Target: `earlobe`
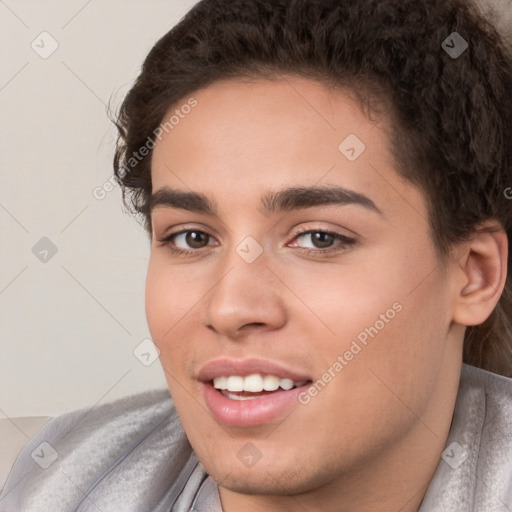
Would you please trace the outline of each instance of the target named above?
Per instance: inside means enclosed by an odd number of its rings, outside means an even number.
[[[482,225],[469,241],[463,243],[460,247],[458,265],[462,274],[462,278],[458,283],[456,302],[453,320],[457,323],[468,326],[481,324],[489,317],[498,302],[505,285],[507,270],[508,244],[507,236],[500,223],[490,221]]]

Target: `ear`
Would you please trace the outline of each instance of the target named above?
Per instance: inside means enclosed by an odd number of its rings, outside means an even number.
[[[457,245],[453,253],[456,259],[460,274],[460,278],[456,279],[456,293],[453,319],[456,323],[468,326],[481,324],[489,317],[498,302],[505,285],[507,272],[508,240],[502,225],[496,221],[487,221],[479,226],[477,231],[470,240]]]

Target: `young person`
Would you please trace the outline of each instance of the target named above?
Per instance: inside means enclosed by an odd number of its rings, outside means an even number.
[[[152,243],[146,291],[147,319],[171,392],[149,393],[56,418],[38,433],[18,459],[0,499],[2,511],[288,511],[506,511],[512,509],[512,339],[508,240],[512,231],[511,186],[512,182],[512,56],[496,31],[469,3],[457,0],[203,0],[151,50],[116,119],[120,134],[114,168],[128,205],[141,215]],[[33,454],[51,448],[59,457],[45,468],[35,463]]]

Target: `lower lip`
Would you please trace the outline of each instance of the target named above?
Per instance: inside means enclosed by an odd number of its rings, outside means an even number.
[[[266,424],[279,417],[289,414],[289,410],[294,404],[298,404],[298,395],[307,385],[286,390],[280,390],[257,398],[246,400],[233,400],[226,397],[210,383],[203,383],[204,397],[207,405],[209,409],[216,421],[224,425],[232,427],[248,427]]]

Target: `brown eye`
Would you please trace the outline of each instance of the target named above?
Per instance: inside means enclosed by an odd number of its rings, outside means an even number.
[[[333,234],[321,231],[308,231],[298,236],[296,240],[301,240],[300,246],[304,248],[313,249],[323,249],[331,247],[337,239],[337,236]]]
[[[204,232],[198,231],[193,231],[192,230],[179,233],[173,236],[173,241],[176,246],[183,249],[199,249],[205,247],[209,244],[210,240],[210,236]]]
[[[162,239],[156,240],[159,242],[173,253],[180,256],[189,255],[198,255],[203,253],[202,249],[209,248],[213,246],[218,246],[219,242],[212,236],[201,230],[193,229],[189,229],[173,233]]]
[[[345,236],[339,233],[322,230],[308,230],[300,233],[295,237],[292,247],[296,247],[311,254],[315,253],[318,255],[326,254],[334,252],[341,252],[353,247],[357,240]]]
[[[334,236],[328,233],[322,232],[314,232],[310,234],[311,238],[311,241],[315,248],[320,248],[318,249],[324,248],[331,247],[335,240]]]

